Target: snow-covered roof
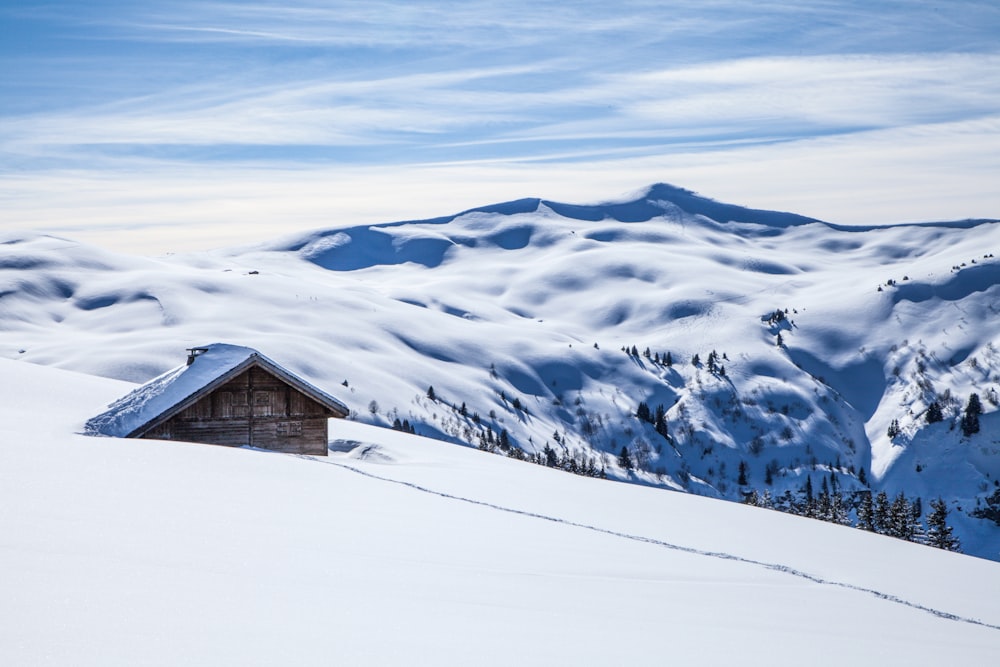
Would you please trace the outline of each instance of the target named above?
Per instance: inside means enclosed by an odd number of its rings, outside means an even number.
[[[203,396],[254,365],[261,366],[334,412],[346,416],[349,410],[343,403],[287,371],[270,359],[251,348],[220,343],[192,349],[198,352],[191,362],[168,371],[146,383],[110,405],[106,411],[88,420],[84,431],[89,434],[122,437],[138,436],[192,404]]]

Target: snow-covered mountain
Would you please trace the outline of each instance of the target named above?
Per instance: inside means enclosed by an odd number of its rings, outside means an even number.
[[[360,421],[385,425],[404,420],[422,434],[477,446],[484,434],[504,435],[514,447],[529,453],[551,452],[576,466],[602,468],[609,477],[735,500],[751,490],[799,494],[805,485],[906,494],[907,498],[945,498],[965,552],[1000,559],[1000,526],[970,514],[987,508],[1000,480],[1000,358],[997,308],[1000,303],[1000,224],[992,220],[849,228],[800,216],[725,205],[664,184],[624,201],[588,207],[528,198],[436,219],[356,227],[342,225],[260,246],[153,259],[116,255],[64,239],[8,233],[0,248],[0,356],[124,380],[142,382],[181,362],[184,348],[219,341],[255,347],[348,403]],[[984,410],[979,432],[966,437],[958,423],[972,393],[979,396]],[[943,420],[928,424],[927,411],[936,402]],[[623,448],[634,469],[620,466]],[[650,421],[635,418],[649,407]]]

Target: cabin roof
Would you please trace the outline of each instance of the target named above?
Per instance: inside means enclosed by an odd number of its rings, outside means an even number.
[[[193,404],[201,398],[251,367],[260,366],[339,416],[347,416],[349,409],[341,402],[286,370],[270,359],[252,348],[217,343],[193,349],[190,363],[175,368],[151,380],[110,405],[106,411],[90,419],[84,428],[88,434],[118,437],[138,437]]]

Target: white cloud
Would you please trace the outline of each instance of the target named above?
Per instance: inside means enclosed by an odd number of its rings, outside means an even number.
[[[155,253],[261,241],[296,231],[444,215],[491,202],[530,196],[580,203],[611,199],[657,181],[672,182],[717,199],[755,207],[792,211],[844,224],[880,224],[905,221],[1000,216],[1000,196],[995,187],[995,175],[1000,172],[1000,116],[973,122],[932,125],[709,152],[678,152],[653,156],[556,163],[497,161],[373,166],[322,166],[299,168],[136,164],[134,169],[117,172],[64,172],[0,177],[0,195],[7,203],[0,213],[0,228],[39,229],[126,250]]]
[[[695,139],[707,143],[765,141],[976,118],[1000,108],[1000,56],[962,54],[945,56],[762,58],[594,77],[571,78],[543,90],[518,89],[533,76],[558,77],[551,64],[411,73],[379,79],[325,78],[281,83],[270,81],[220,93],[218,85],[191,86],[109,105],[7,119],[0,131],[0,140],[6,153],[23,155],[70,154],[78,147],[89,161],[102,144],[147,147],[159,145],[371,146],[404,145],[417,154],[464,145],[496,146],[504,143],[587,142],[644,138],[648,154]],[[550,147],[539,145],[534,157],[544,159]],[[626,142],[617,148],[631,152],[635,144]]]
[[[402,133],[438,133],[454,127],[509,122],[520,117],[516,106],[510,104],[510,96],[467,89],[478,81],[498,76],[511,77],[530,71],[525,66],[409,74],[374,80],[326,79],[281,83],[262,83],[221,93],[217,85],[187,86],[162,93],[95,107],[9,118],[0,130],[0,138],[7,153],[47,153],[46,148],[82,146],[89,150],[98,144],[135,144],[141,146],[161,144],[208,145],[233,144],[256,145],[342,145],[381,144]]]
[[[503,48],[524,47],[533,43],[597,34],[648,33],[648,17],[635,12],[639,10],[661,12],[664,8],[644,3],[624,2],[613,7],[591,2],[566,3],[510,2],[473,3],[462,1],[404,2],[388,0],[370,0],[364,3],[334,0],[320,3],[212,3],[196,2],[174,3],[162,8],[138,6],[129,9],[122,18],[102,19],[110,26],[154,40],[173,41],[223,41],[244,40],[310,45],[403,49],[407,48],[480,47],[495,39]],[[661,25],[660,35],[680,29],[690,29],[695,21],[689,19]]]

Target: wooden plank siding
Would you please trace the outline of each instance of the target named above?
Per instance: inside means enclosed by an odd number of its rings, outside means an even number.
[[[178,440],[232,446],[251,446],[283,452],[322,455],[327,454],[328,418],[333,415],[327,408],[262,368],[251,367],[142,436],[146,438]]]

